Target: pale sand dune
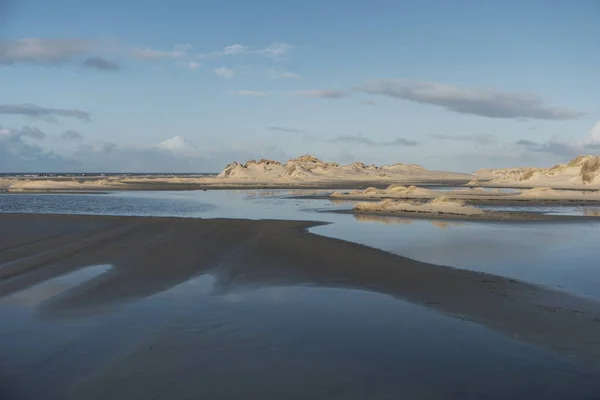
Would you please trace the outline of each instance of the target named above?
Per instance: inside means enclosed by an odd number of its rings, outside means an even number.
[[[402,180],[436,180],[469,179],[470,175],[445,172],[429,171],[415,164],[401,164],[385,165],[380,167],[373,165],[368,165],[358,162],[343,166],[336,163],[323,162],[315,157],[306,155],[290,160],[284,164],[270,160],[249,161],[244,164],[235,163],[229,164],[216,178],[231,181],[246,181],[286,183],[302,181],[310,182],[345,181],[379,181]]]
[[[546,187],[539,187],[528,190],[524,190],[514,198],[537,199],[556,199],[579,200],[596,200],[600,201],[600,190],[596,191],[585,191],[563,190],[559,190]]]
[[[496,185],[518,187],[541,187],[539,186],[554,188],[583,188],[596,187],[600,188],[600,156],[578,156],[566,164],[558,164],[550,168],[536,168],[530,167],[514,168],[492,169],[482,169],[475,172],[474,174],[478,180],[487,180],[484,185]],[[477,184],[470,181],[468,185]]]
[[[6,190],[13,184],[18,181],[17,179],[7,178],[0,178],[0,190]]]

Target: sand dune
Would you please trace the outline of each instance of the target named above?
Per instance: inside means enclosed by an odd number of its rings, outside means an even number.
[[[558,164],[550,168],[537,168],[529,167],[494,169],[481,169],[475,172],[476,179],[485,179],[489,180],[486,184],[496,184],[525,187],[540,186],[556,188],[585,187],[600,187],[600,156],[578,156],[566,164]],[[468,184],[476,184],[476,182],[471,182]]]
[[[270,160],[249,161],[243,164],[235,162],[229,165],[218,175],[216,179],[275,182],[314,181],[368,181],[411,180],[415,179],[424,180],[469,179],[469,175],[445,172],[429,171],[418,165],[412,164],[401,164],[385,165],[380,167],[373,165],[368,165],[358,162],[342,166],[336,163],[330,163],[324,162],[313,156],[305,155],[288,161],[284,164]]]

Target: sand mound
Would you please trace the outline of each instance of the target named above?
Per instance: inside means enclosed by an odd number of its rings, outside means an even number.
[[[575,187],[579,185],[600,185],[600,156],[577,156],[566,164],[559,164],[555,165],[550,168],[534,168],[530,167],[520,168],[492,169],[483,169],[475,172],[474,175],[481,177],[491,178],[490,183],[523,185],[555,187]]]
[[[446,198],[442,197],[434,199],[425,204],[387,199],[377,202],[363,202],[356,204],[353,210],[361,212],[375,212],[398,213],[408,213],[412,212],[416,213],[468,215],[482,214],[483,210],[478,208],[465,206],[463,202]]]
[[[539,187],[528,190],[524,190],[517,196],[524,198],[553,199],[564,199],[575,200],[579,199],[584,200],[596,200],[600,201],[600,191],[584,191],[562,190],[553,189],[548,187]]]
[[[342,166],[336,163],[330,163],[324,162],[311,155],[305,155],[290,160],[283,164],[276,161],[262,159],[258,161],[252,160],[242,164],[234,162],[226,166],[224,170],[217,176],[217,180],[238,180],[262,182],[291,183],[297,180],[303,180],[312,182],[351,181],[374,181],[429,180],[462,179],[470,178],[469,175],[428,171],[418,165],[410,164],[396,164],[380,167],[357,162]]]

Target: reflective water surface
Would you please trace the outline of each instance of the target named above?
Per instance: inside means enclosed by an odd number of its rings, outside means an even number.
[[[58,316],[44,312],[45,305],[107,271],[111,266],[91,266],[82,270],[43,283],[0,300],[0,313],[3,323],[0,327],[0,392],[7,398],[32,399],[141,399],[248,398],[268,394],[277,398],[345,399],[349,398],[498,399],[510,398],[585,399],[600,390],[600,384],[593,373],[546,351],[523,344],[474,324],[451,318],[387,296],[353,290],[304,287],[265,287],[224,293],[215,289],[215,278],[205,275],[190,280],[165,292],[117,307],[110,312],[85,316]]]
[[[600,376],[597,370],[473,323],[446,316],[390,296],[355,290],[269,284],[250,286],[232,282],[224,288],[216,276],[201,275],[147,297],[132,299],[89,313],[56,313],[53,304],[110,273],[112,265],[91,265],[0,298],[0,399],[149,399],[247,398],[388,399],[595,399],[600,392]],[[231,218],[317,220],[332,223],[312,228],[313,233],[357,242],[422,261],[493,273],[549,286],[600,300],[600,269],[597,246],[599,224],[591,223],[494,223],[415,220],[377,216],[356,216],[323,211],[350,208],[351,203],[286,198],[300,192],[280,191],[134,192],[80,195],[0,195],[0,212],[29,212]]]

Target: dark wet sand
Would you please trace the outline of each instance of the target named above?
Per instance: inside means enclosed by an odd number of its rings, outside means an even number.
[[[600,303],[507,278],[419,262],[360,245],[307,233],[306,229],[319,223],[290,221],[164,218],[6,214],[0,216],[0,298],[53,277],[90,265],[112,264],[111,270],[44,304],[39,312],[45,318],[102,313],[121,304],[163,292],[195,276],[209,272],[216,276],[216,291],[226,292],[270,286],[309,284],[322,287],[351,288],[385,294],[423,305],[433,310],[478,323],[524,342],[549,349],[594,369],[600,367]]]

